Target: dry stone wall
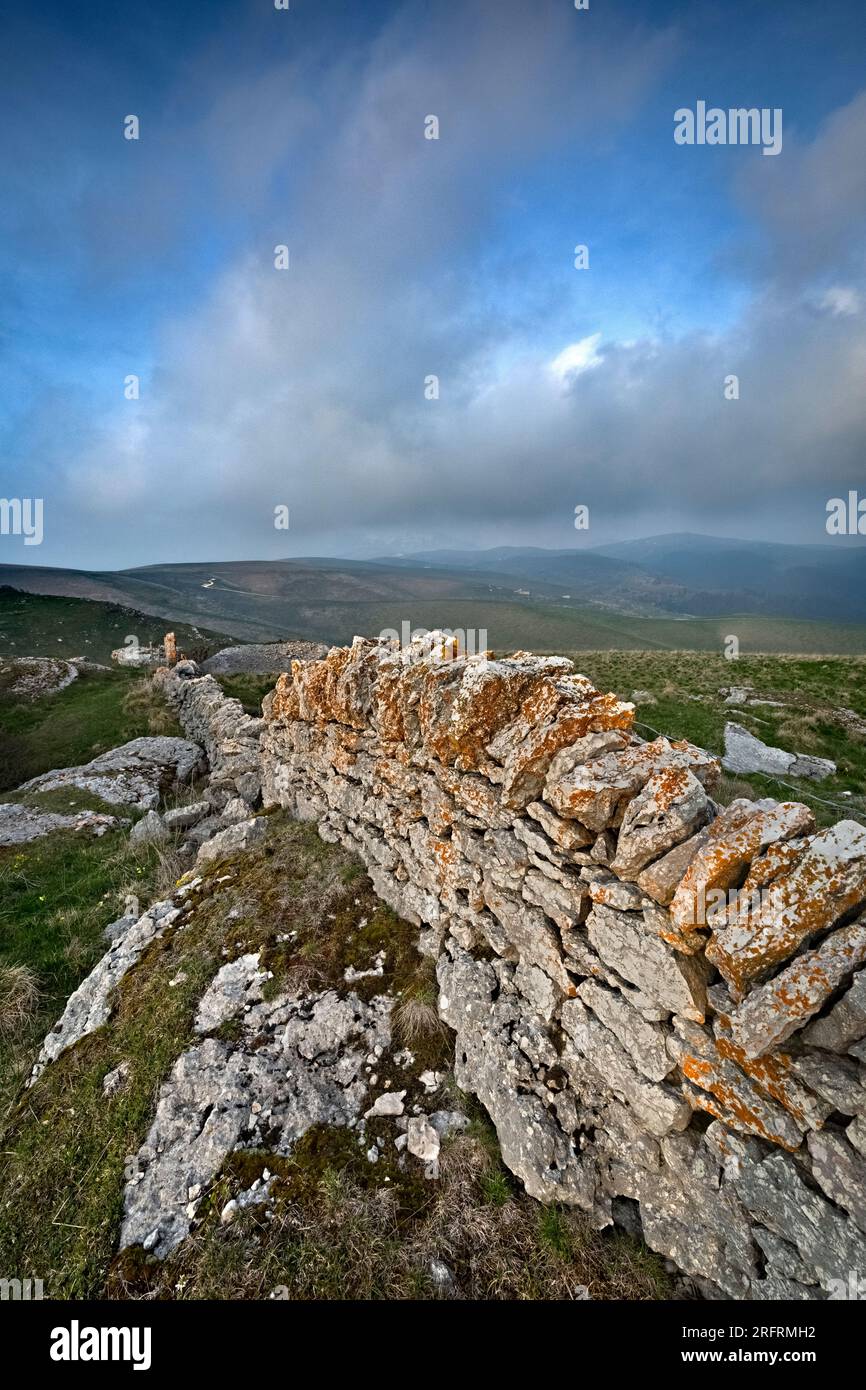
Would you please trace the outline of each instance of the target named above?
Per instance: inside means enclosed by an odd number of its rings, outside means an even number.
[[[480,1098],[496,1125],[505,1161],[538,1199],[577,1205],[601,1227],[614,1221],[637,1231],[710,1294],[739,1298],[847,1298],[866,1274],[866,970],[866,829],[852,820],[818,831],[806,806],[763,800],[717,805],[718,761],[689,742],[636,737],[631,706],[597,690],[564,659],[517,654],[505,660],[457,655],[445,640],[421,651],[359,639],[317,661],[295,664],[264,703],[264,720],[237,728],[204,678],[164,677],[188,733],[224,761],[256,739],[263,803],[318,822],[321,835],[360,854],[380,896],[419,927],[421,948],[437,960],[440,1013],[455,1031],[457,1083]]]

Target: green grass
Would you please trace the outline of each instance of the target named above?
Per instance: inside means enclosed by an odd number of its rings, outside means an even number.
[[[47,1296],[62,1298],[264,1298],[275,1292],[294,1299],[396,1299],[450,1296],[434,1279],[431,1261],[445,1261],[462,1298],[571,1299],[587,1286],[595,1298],[660,1298],[672,1291],[661,1260],[621,1233],[595,1233],[582,1213],[563,1209],[546,1215],[504,1168],[493,1129],[476,1104],[447,1088],[441,1103],[469,1107],[470,1130],[445,1142],[439,1181],[425,1181],[417,1165],[400,1165],[390,1144],[377,1165],[368,1164],[349,1130],[316,1127],[285,1158],[261,1150],[231,1154],[208,1194],[202,1225],[162,1264],[138,1249],[115,1255],[127,1166],[147,1134],[160,1086],[177,1057],[195,1041],[192,1026],[199,998],[226,957],[260,949],[278,988],[319,989],[340,986],[346,965],[367,968],[384,942],[388,947],[387,977],[352,987],[423,998],[430,964],[416,954],[416,930],[377,901],[361,863],[279,812],[272,815],[269,840],[244,856],[211,866],[202,887],[189,895],[187,910],[120,984],[110,1021],[51,1064],[33,1088],[13,1099],[0,1135],[0,1267],[43,1278]],[[36,855],[33,862],[12,869],[22,877],[15,900],[19,955],[36,963],[53,992],[64,994],[83,971],[61,947],[62,923],[47,913],[39,924],[43,864]],[[58,868],[65,863],[76,907],[97,928],[114,908],[112,885],[91,862],[82,878],[88,846],[49,849],[41,851]],[[218,1222],[221,1207],[267,1166],[276,1176],[272,1220],[253,1210],[226,1228]],[[451,1036],[439,1030],[416,1053],[411,1073],[400,1069],[401,1085],[428,1066],[450,1071]],[[108,1101],[102,1094],[103,1077],[123,1060],[130,1066],[127,1086]],[[370,1121],[369,1132],[393,1138],[389,1120]],[[392,1063],[386,1054],[377,1068],[380,1084]],[[291,944],[276,938],[295,931]]]
[[[383,601],[308,601],[291,611],[292,631],[298,635],[335,644],[348,644],[356,633],[374,637],[387,628],[399,630],[404,619],[415,628],[487,631],[487,645],[499,653],[520,649],[538,652],[597,649],[662,651],[693,650],[721,654],[728,634],[737,634],[741,651],[866,654],[866,625],[838,624],[752,615],[728,615],[721,618],[652,618],[621,614],[611,610],[523,600],[448,597],[439,600],[406,598]]]
[[[5,1109],[27,1070],[40,1040],[62,1011],[67,999],[107,947],[102,935],[105,925],[123,915],[129,893],[139,898],[143,907],[165,879],[166,853],[152,846],[131,849],[127,831],[121,828],[96,839],[88,833],[56,832],[23,846],[0,848],[0,964],[28,966],[34,973],[39,991],[38,1007],[14,1037],[0,1038],[0,1114]]]
[[[51,769],[84,762],[135,737],[156,733],[182,734],[181,730],[143,674],[124,670],[100,671],[84,670],[74,682],[56,694],[32,701],[0,700],[0,793]]]
[[[728,780],[726,800],[735,795],[772,796],[782,800],[799,799],[812,808],[820,826],[848,817],[866,822],[866,738],[850,729],[840,711],[847,710],[866,720],[866,657],[806,657],[802,655],[746,654],[732,662],[717,654],[686,652],[601,651],[589,652],[570,650],[566,653],[601,690],[611,690],[628,700],[635,691],[648,693],[650,700],[637,700],[636,729],[646,739],[658,734],[687,739],[721,756],[724,749],[724,724],[729,720],[740,723],[765,743],[791,751],[830,758],[837,764],[837,774],[819,782],[801,778],[774,778],[753,774]],[[757,697],[781,701],[781,706],[726,707],[720,688],[751,684]]]
[[[132,607],[87,599],[28,593],[0,584],[0,656],[48,656],[66,658],[83,656],[93,661],[108,664],[112,650],[123,646],[126,635],[134,634],[142,645],[160,642],[168,629],[175,631],[179,648],[189,653],[206,647],[209,652],[234,644],[235,639],[188,623],[143,614]]]

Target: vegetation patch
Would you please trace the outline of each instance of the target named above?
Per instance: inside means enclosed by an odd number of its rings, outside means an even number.
[[[720,756],[724,751],[724,728],[727,721],[740,723],[763,742],[789,751],[830,758],[837,764],[837,774],[816,784],[811,779],[745,774],[723,780],[721,799],[726,802],[739,795],[802,801],[812,809],[820,826],[830,825],[846,816],[866,823],[866,738],[859,727],[866,718],[866,657],[743,654],[733,662],[716,653],[623,651],[571,652],[566,653],[597,687],[629,700],[636,692],[636,731],[648,740],[660,733],[673,739],[685,738]],[[755,696],[770,703],[726,705],[722,689],[751,686]]]
[[[147,677],[125,670],[95,671],[84,669],[76,680],[59,692],[36,701],[0,702],[0,794],[52,769],[85,763],[104,752],[137,737],[159,734],[182,735],[182,731]]]
[[[569,1208],[543,1207],[525,1194],[502,1165],[493,1129],[479,1115],[470,1130],[447,1141],[442,1151],[440,1177],[436,1182],[366,1163],[349,1131],[319,1128],[306,1134],[287,1163],[271,1155],[246,1156],[240,1171],[230,1162],[220,1180],[220,1200],[247,1188],[266,1169],[277,1176],[270,1186],[275,1201],[246,1209],[229,1225],[220,1224],[217,1211],[162,1265],[137,1252],[119,1257],[112,1272],[111,1293],[116,1297],[328,1300],[463,1299],[492,1300],[654,1299],[671,1297],[674,1289],[661,1260],[624,1232],[595,1232],[584,1215]]]

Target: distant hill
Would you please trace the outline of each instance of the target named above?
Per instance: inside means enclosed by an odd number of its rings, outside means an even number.
[[[684,535],[657,537],[603,547],[554,550],[528,547],[500,547],[485,551],[441,550],[363,561],[318,557],[276,560],[162,564],[110,572],[0,565],[0,582],[34,593],[60,595],[125,606],[166,623],[223,632],[245,641],[313,640],[344,644],[357,633],[371,634],[409,622],[412,627],[484,629],[493,649],[571,650],[609,648],[718,650],[729,633],[738,634],[743,650],[845,653],[866,651],[866,545],[791,546]]]
[[[390,563],[506,575],[542,584],[567,586],[572,601],[598,602],[622,612],[653,614],[667,613],[703,617],[735,612],[838,622],[866,622],[866,544],[791,545],[744,541],[681,533],[591,548],[560,550],[508,547],[482,551],[443,550],[413,553]]]

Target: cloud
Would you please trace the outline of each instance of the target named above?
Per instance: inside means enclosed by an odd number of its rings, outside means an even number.
[[[584,158],[588,188],[599,158],[614,168],[645,101],[665,75],[677,39],[602,22],[590,30],[562,4],[504,5],[481,0],[457,28],[410,4],[371,38],[250,67],[241,54],[236,73],[217,43],[188,67],[188,91],[173,98],[181,115],[166,186],[179,201],[170,217],[189,228],[190,286],[174,309],[154,295],[156,317],[140,402],[64,401],[50,388],[30,408],[30,437],[57,481],[46,495],[46,563],[53,500],[67,554],[91,565],[96,534],[105,565],[167,559],[396,550],[435,544],[574,541],[573,506],[590,505],[593,540],[673,527],[773,535],[790,524],[823,533],[823,498],[856,485],[866,440],[864,286],[857,229],[866,206],[853,152],[862,141],[866,96],[833,115],[809,145],[789,137],[778,160],[759,160],[738,188],[749,221],[730,253],[741,262],[742,307],[726,328],[610,332],[593,296],[599,256],[580,280],[587,301],[561,293],[557,257],[570,265],[572,230],[560,249],[533,221],[527,178],[560,157]],[[159,200],[158,163],[146,165],[145,196]],[[273,530],[273,507],[290,507],[292,532]],[[274,270],[274,246],[290,245],[291,270]],[[99,200],[79,210],[97,236]],[[424,118],[440,119],[440,140],[424,140]],[[739,376],[740,399],[725,400],[724,380]],[[437,400],[424,394],[431,373],[440,379]],[[676,276],[676,239],[666,274]]]
[[[602,335],[598,332],[568,346],[554,358],[550,365],[551,370],[563,383],[578,375],[599,365],[603,359],[597,351]]]

